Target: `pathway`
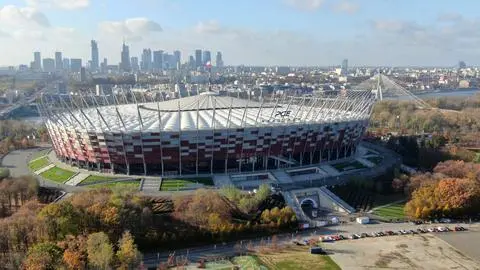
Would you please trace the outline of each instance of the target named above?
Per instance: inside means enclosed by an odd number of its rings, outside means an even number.
[[[66,182],[64,183],[67,185],[76,186],[84,180],[90,176],[90,174],[80,173],[76,174],[76,175]]]
[[[35,175],[39,175],[53,168],[54,166],[55,168],[55,164],[51,164],[47,165],[47,166],[40,169],[34,172]]]

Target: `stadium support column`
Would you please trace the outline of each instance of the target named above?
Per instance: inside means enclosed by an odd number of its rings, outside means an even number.
[[[259,109],[255,119],[255,123],[254,126],[258,128],[258,120],[264,105],[264,100],[262,96],[262,102]],[[267,167],[268,161],[265,156],[264,153],[264,149],[262,145],[262,159],[263,165],[261,165],[265,168]],[[257,145],[256,147],[256,152],[257,150]],[[265,140],[265,135],[264,138],[263,140]],[[259,132],[260,134],[260,131]]]
[[[227,118],[226,135],[226,142],[227,142],[225,158],[225,174],[229,173],[228,172],[228,160],[230,145],[229,131],[231,126],[230,125],[230,121],[232,109],[233,103],[233,98],[232,96]]]
[[[178,116],[178,129],[179,151],[178,155],[179,155],[179,171],[180,177],[182,174],[182,141],[181,130],[182,132],[181,123],[181,112],[180,101],[178,101],[177,104],[178,104],[177,108]]]
[[[213,108],[212,123],[212,141],[211,148],[212,146],[211,157],[211,174],[213,174],[213,165],[215,144],[215,123],[216,105],[216,99],[213,99]]]
[[[163,153],[162,136],[162,120],[160,108],[158,100],[157,102],[157,107],[159,122],[159,132],[160,150],[161,170],[161,174],[163,177],[164,173],[164,166]]]
[[[142,152],[142,158],[144,171],[144,175],[147,175],[147,167],[145,158],[145,154],[143,142],[143,129],[144,131],[143,121],[141,115],[140,109],[134,92],[131,92],[136,106],[138,118],[140,125],[140,144]]]
[[[200,100],[201,99],[197,98],[197,102],[196,121],[196,174],[198,177],[199,171],[199,116]]]

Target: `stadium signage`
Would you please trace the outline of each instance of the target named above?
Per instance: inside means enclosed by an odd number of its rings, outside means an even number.
[[[279,116],[282,117],[288,117],[290,115],[291,111],[277,111],[275,117]]]

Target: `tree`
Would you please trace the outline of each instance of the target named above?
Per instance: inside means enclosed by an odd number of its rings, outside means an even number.
[[[119,262],[119,267],[116,269],[126,269],[124,270],[133,269],[139,267],[141,262],[141,255],[137,248],[133,238],[129,231],[125,231],[118,243],[118,250],[116,254]]]
[[[99,232],[97,233],[93,233],[88,235],[87,244],[87,253],[89,264],[97,269],[106,269],[110,268],[113,258],[114,253],[113,252],[113,248],[107,235],[103,232]]]
[[[81,218],[77,211],[69,201],[61,201],[63,202],[50,204],[43,208],[38,215],[39,219],[44,222],[47,228],[47,232],[51,240],[60,240],[65,238],[68,234],[74,235],[78,234],[79,230],[80,230],[79,226]]]
[[[87,239],[84,235],[74,236],[68,235],[65,240],[58,245],[64,249],[63,260],[68,269],[82,270],[86,268],[88,263],[87,244]]]
[[[50,242],[46,242],[44,243],[36,244],[30,249],[26,258],[23,265],[25,269],[30,270],[54,270],[58,269],[61,265],[62,249],[56,245]]]

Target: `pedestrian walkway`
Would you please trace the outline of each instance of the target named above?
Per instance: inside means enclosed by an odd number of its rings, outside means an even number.
[[[214,175],[213,177],[213,181],[215,186],[218,187],[230,186],[234,184],[233,183],[231,180],[229,175]]]
[[[359,157],[355,159],[363,165],[370,168],[375,167],[376,165],[370,161],[364,158],[360,157]]]
[[[35,175],[39,175],[53,168],[54,166],[55,168],[55,164],[51,164],[34,172]]]
[[[340,173],[336,170],[336,169],[329,165],[321,165],[320,168],[321,169],[326,172],[329,176],[338,176],[342,174]]]
[[[90,176],[90,174],[80,173],[76,174],[76,175],[66,182],[64,183],[67,185],[76,186],[84,180]]]
[[[150,178],[148,178],[144,179],[141,187],[141,191],[152,192],[157,192],[160,190],[162,179],[161,177],[157,177],[156,179]]]
[[[293,183],[293,181],[291,177],[283,170],[274,170],[276,171],[272,171],[273,176],[275,177],[278,183],[283,184],[289,184]]]

